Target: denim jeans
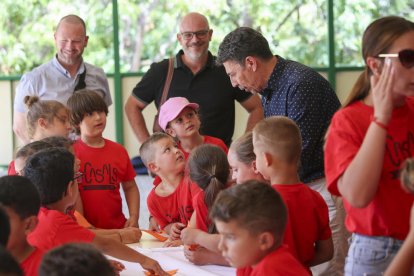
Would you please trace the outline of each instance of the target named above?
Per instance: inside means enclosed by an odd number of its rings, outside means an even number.
[[[371,236],[366,236],[354,233],[350,239],[350,248],[345,263],[345,275],[349,275],[356,276],[363,275],[367,276],[382,275],[402,245],[403,241],[389,237]]]

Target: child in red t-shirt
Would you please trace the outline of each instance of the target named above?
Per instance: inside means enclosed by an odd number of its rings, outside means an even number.
[[[210,136],[200,134],[200,128],[201,122],[197,112],[199,105],[195,103],[190,103],[185,97],[171,97],[161,107],[159,113],[159,126],[167,133],[178,140],[178,145],[184,154],[186,160],[187,159],[192,150],[203,144],[213,144],[221,148],[226,153],[228,152],[228,148],[221,139]]]
[[[140,147],[140,155],[145,165],[149,171],[157,175],[161,180],[160,184],[154,187],[148,196],[147,201],[148,207],[150,214],[156,221],[161,229],[165,230],[172,240],[178,240],[182,229],[186,227],[193,213],[193,206],[192,201],[194,193],[199,191],[199,188],[192,184],[187,177],[184,177],[185,167],[185,160],[183,154],[172,137],[167,134],[158,132],[150,136]]]
[[[232,142],[229,149],[227,157],[230,166],[232,170],[232,180],[239,184],[240,184],[248,180],[256,180],[266,182],[266,181],[256,167],[256,157],[253,150],[252,132],[248,132],[243,135]]]
[[[224,265],[228,265],[219,252],[217,246],[219,238],[214,224],[209,220],[209,211],[218,193],[227,187],[227,183],[229,175],[229,167],[225,153],[217,146],[205,144],[197,147],[191,153],[189,157],[187,166],[191,180],[197,184],[202,190],[194,196],[193,200],[194,212],[188,228],[182,230],[181,237],[183,242],[186,246],[184,248],[184,253],[187,259],[198,265],[215,264]]]
[[[38,275],[38,270],[44,251],[36,247],[31,246],[27,240],[27,235],[35,229],[38,221],[37,216],[40,206],[40,200],[38,191],[28,179],[20,176],[5,176],[0,178],[0,203],[4,208],[9,218],[10,229],[10,233],[7,244],[7,248],[15,259],[19,262],[25,276],[34,276]]]
[[[73,242],[82,242],[91,243],[97,248],[105,254],[127,261],[139,263],[143,268],[162,275],[166,275],[157,262],[150,258],[143,255],[121,243],[115,240],[97,235],[85,228],[77,224],[71,215],[71,211],[78,197],[78,180],[79,176],[74,173],[75,158],[68,150],[61,148],[51,148],[39,152],[30,157],[27,161],[23,171],[24,175],[32,182],[39,192],[41,203],[41,207],[38,216],[39,223],[32,233],[29,234],[28,240],[30,244],[40,249],[45,251],[60,245]]]
[[[228,152],[228,148],[221,139],[214,137],[205,135],[201,135],[200,130],[201,122],[197,112],[199,105],[195,103],[190,103],[185,97],[171,97],[160,107],[158,120],[161,128],[168,134],[175,138],[179,148],[183,153],[186,160],[188,159],[189,155],[194,148],[203,144],[213,144],[221,148],[226,153]],[[150,217],[150,227],[156,229],[157,226]],[[154,181],[154,185],[158,185],[160,181],[160,177],[155,177]]]
[[[16,153],[15,166],[19,175],[22,175],[23,169],[25,165],[27,159],[32,155],[41,150],[50,148],[55,147],[60,147],[65,148],[73,154],[73,141],[67,138],[60,136],[50,136],[52,137],[47,137],[39,141],[35,141],[28,144],[24,146]],[[118,229],[98,229],[92,225],[80,214],[74,210],[73,214],[79,224],[95,233],[99,235],[103,235],[110,238],[114,239],[123,243],[132,243],[137,242],[140,240],[142,233],[138,228],[134,227],[130,227]],[[79,169],[79,161],[75,156],[75,165],[74,169],[76,173]]]
[[[100,228],[108,229],[128,227],[138,227],[140,199],[139,191],[134,178],[136,174],[131,163],[127,152],[123,146],[104,138],[102,135],[106,125],[106,119],[108,112],[108,108],[105,102],[99,94],[93,91],[84,89],[75,92],[68,100],[67,104],[70,111],[70,118],[72,123],[80,137],[74,144],[75,156],[81,160],[80,171],[84,174],[79,184],[79,188],[81,199],[80,204],[75,207],[94,226]],[[122,211],[122,201],[119,189],[121,185],[124,192],[129,212],[129,219],[127,220]]]
[[[329,218],[327,206],[321,195],[304,184],[300,182],[298,174],[298,165],[301,155],[302,143],[300,131],[295,122],[287,117],[281,116],[274,116],[265,119],[257,123],[253,130],[253,142],[254,152],[256,156],[256,166],[260,173],[273,184],[272,187],[279,192],[286,205],[288,212],[288,222],[284,238],[284,242],[303,265],[308,268],[330,260],[333,255],[333,244],[331,230],[329,224]]]
[[[237,268],[237,276],[260,275],[300,276],[310,274],[291,253],[283,244],[283,237],[285,230],[287,219],[287,210],[280,195],[269,185],[255,180],[251,180],[241,185],[236,185],[227,189],[222,191],[217,197],[211,211],[211,217],[215,224],[220,235],[220,241],[218,247],[224,257],[232,266]]]

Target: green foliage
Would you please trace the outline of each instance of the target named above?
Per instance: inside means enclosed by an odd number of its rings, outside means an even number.
[[[180,48],[176,38],[179,20],[185,14],[191,11],[196,11],[204,14],[209,18],[211,27],[214,31],[210,47],[211,52],[216,53],[220,42],[226,34],[239,26],[249,26],[261,31],[269,41],[273,52],[289,59],[296,60],[310,66],[321,67],[328,66],[327,0],[292,0],[288,1],[262,0],[216,0],[202,1],[180,0],[118,0],[119,22],[119,42],[121,71],[146,71],[151,63],[175,54]],[[2,9],[0,9],[0,75],[14,75],[21,74],[51,59],[55,53],[53,34],[53,30],[61,16],[72,13],[77,14],[86,20],[87,32],[90,37],[84,56],[86,61],[101,67],[109,74],[114,71],[112,0],[28,0],[24,1],[2,0]],[[410,0],[334,0],[335,52],[336,65],[352,66],[361,65],[360,44],[363,31],[372,20],[381,16],[392,14],[403,16],[413,20],[414,3]]]
[[[370,22],[377,18],[388,15],[397,15],[405,17],[410,20],[414,20],[413,12],[414,10],[414,3],[409,0],[385,0],[369,1],[355,0],[349,1],[342,0],[338,1],[335,1],[334,9],[335,23],[335,50],[336,66],[360,66],[364,64],[361,55],[361,43],[363,32]]]

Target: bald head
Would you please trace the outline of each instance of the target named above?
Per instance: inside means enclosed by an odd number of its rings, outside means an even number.
[[[180,32],[184,32],[198,30],[207,30],[209,29],[209,25],[208,20],[205,16],[199,13],[193,12],[186,14],[183,18],[182,18],[179,26],[180,30]]]
[[[74,24],[78,24],[82,25],[84,31],[84,35],[86,35],[86,27],[85,23],[83,19],[76,15],[70,14],[71,15],[64,16],[59,22],[57,26],[56,31],[58,31],[62,23],[71,24],[76,25]]]

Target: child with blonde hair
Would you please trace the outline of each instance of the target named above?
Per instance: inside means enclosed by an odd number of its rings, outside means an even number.
[[[230,166],[232,171],[232,178],[238,185],[248,180],[256,180],[260,181],[265,182],[265,180],[256,167],[256,157],[253,150],[252,132],[248,132],[243,135],[232,142],[229,149],[227,157]]]
[[[68,110],[62,103],[54,100],[41,100],[36,96],[25,96],[24,101],[27,108],[26,117],[27,131],[27,135],[31,142],[40,140],[46,137],[53,136],[60,136],[67,137],[72,129],[70,125]],[[13,161],[10,162],[8,169],[8,175],[16,175],[16,169]]]
[[[36,96],[25,96],[24,101],[27,107],[27,112],[26,116],[28,137],[32,141],[36,141],[51,136],[60,136],[67,137],[72,129],[70,123],[68,109],[61,103],[54,100],[41,100]]]
[[[288,221],[284,241],[289,247],[304,267],[308,268],[330,260],[333,255],[333,244],[331,231],[329,223],[328,207],[321,195],[300,181],[298,173],[298,167],[300,159],[302,146],[301,134],[299,128],[295,122],[287,117],[281,116],[273,116],[265,119],[257,123],[253,130],[253,141],[254,151],[256,155],[256,164],[257,168],[266,179],[269,180],[275,190],[279,192],[286,205],[288,213]]]
[[[200,191],[185,175],[185,159],[183,154],[172,137],[165,133],[157,132],[150,136],[141,146],[139,151],[142,159],[149,171],[157,175],[161,180],[160,184],[154,187],[149,194],[147,198],[147,203],[150,214],[156,221],[162,230],[165,230],[171,240],[179,240],[182,229],[187,226],[193,213],[193,196]]]

